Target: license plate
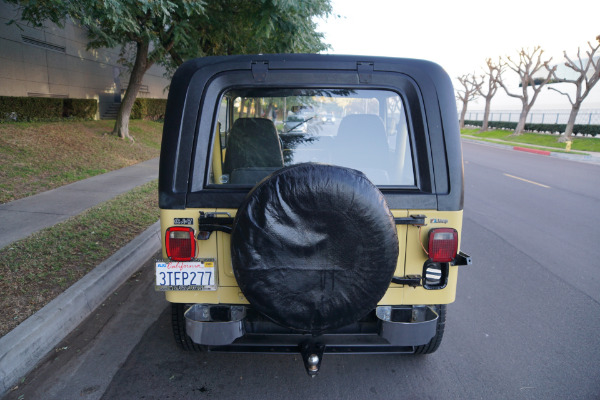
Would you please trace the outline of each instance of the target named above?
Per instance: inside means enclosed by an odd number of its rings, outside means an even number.
[[[156,264],[156,290],[160,291],[181,290],[216,290],[215,261],[201,261],[185,262],[169,261],[171,262],[158,261]]]

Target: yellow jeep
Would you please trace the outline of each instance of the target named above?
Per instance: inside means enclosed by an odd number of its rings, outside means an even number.
[[[454,301],[457,281],[457,266],[470,264],[470,258],[459,250],[463,203],[463,165],[453,88],[447,75],[438,65],[420,60],[328,55],[259,55],[251,56],[208,57],[187,62],[174,75],[170,89],[163,134],[159,179],[163,259],[156,262],[156,286],[172,304],[172,322],[175,339],[186,350],[300,353],[310,376],[318,373],[324,353],[432,353],[438,348],[443,336],[447,304]]]

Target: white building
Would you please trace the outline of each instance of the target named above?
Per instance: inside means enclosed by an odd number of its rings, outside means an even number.
[[[0,1],[0,96],[83,98],[96,98],[99,102],[99,114],[103,115],[113,103],[119,103],[126,88],[129,76],[125,67],[118,63],[121,48],[110,49],[86,50],[87,41],[86,30],[67,21],[62,29],[49,22],[42,28],[33,28],[19,18],[20,14],[17,7]],[[166,98],[168,93],[166,89],[170,82],[164,75],[164,68],[154,65],[144,76],[143,85],[137,97]],[[5,25],[12,19],[18,22],[11,25]]]

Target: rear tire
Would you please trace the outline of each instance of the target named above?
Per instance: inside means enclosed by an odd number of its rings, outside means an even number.
[[[443,337],[445,326],[446,315],[446,311],[447,305],[444,304],[435,306],[434,309],[439,315],[436,327],[436,333],[432,339],[430,340],[428,344],[415,347],[414,354],[431,354],[435,352],[439,347],[441,343]]]
[[[180,303],[172,303],[171,306],[172,328],[175,341],[179,347],[186,351],[192,351],[199,352],[205,350],[204,346],[199,345],[193,342],[186,331],[186,324],[184,314],[189,307],[189,305]]]

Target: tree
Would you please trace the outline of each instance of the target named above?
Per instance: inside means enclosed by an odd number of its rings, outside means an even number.
[[[503,74],[498,74],[498,82],[509,96],[520,99],[522,103],[522,108],[517,126],[515,130],[511,136],[517,136],[522,134],[525,126],[527,116],[543,86],[549,82],[557,66],[550,68],[549,63],[552,58],[542,62],[542,57],[543,51],[540,46],[536,46],[532,51],[522,48],[519,53],[518,61],[508,56],[505,62],[501,63],[501,69],[506,66],[519,75],[521,81],[520,86],[522,90],[521,94],[511,93],[504,82],[504,78]],[[536,78],[543,69],[548,73],[544,77]],[[530,95],[530,89],[534,92]]]
[[[111,48],[120,46],[126,50],[132,44],[134,49],[131,54],[134,61],[130,64],[130,79],[112,132],[120,137],[131,139],[128,128],[131,111],[141,85],[144,74],[156,63],[165,61],[165,55],[176,44],[180,45],[189,44],[187,33],[191,30],[190,22],[192,16],[202,14],[204,2],[188,0],[105,0],[101,1],[93,0],[51,0],[39,3],[22,0],[8,0],[22,7],[22,18],[40,27],[47,19],[62,27],[65,18],[70,18],[87,29],[89,41],[86,48]]]
[[[323,35],[317,32],[313,17],[326,16],[331,12],[330,0],[312,0],[297,2],[270,0],[217,0],[209,2],[186,0],[80,0],[48,0],[40,4],[26,0],[8,0],[13,3],[21,5],[23,18],[39,26],[47,19],[60,25],[67,16],[88,29],[89,42],[87,48],[120,47],[133,50],[122,52],[129,57],[130,79],[118,115],[113,132],[123,138],[130,138],[128,127],[129,118],[145,72],[154,64],[159,63],[171,71],[186,59],[208,55],[238,54],[252,52],[283,52],[306,51],[315,52],[328,48],[323,42]]]
[[[474,99],[478,96],[478,92],[483,84],[483,79],[480,83],[477,79],[474,73],[472,74],[466,74],[461,76],[457,78],[463,88],[455,90],[457,91],[456,98],[462,102],[462,108],[459,125],[460,129],[464,128],[465,115],[467,111],[468,103]]]
[[[293,53],[298,52],[315,53],[330,48],[324,42],[323,34],[316,31],[315,17],[326,17],[331,11],[330,0],[281,1],[275,0],[221,0],[207,3],[203,14],[194,17],[193,25],[198,32],[193,36],[198,38],[197,46],[175,46],[170,52],[174,67],[179,66],[184,60],[201,56],[210,56],[240,54],[279,53]]]
[[[500,61],[497,65],[492,62],[491,58],[487,58],[486,63],[488,70],[481,77],[483,83],[487,82],[487,90],[485,93],[482,89],[483,85],[481,85],[477,91],[479,95],[485,99],[485,106],[481,132],[485,131],[488,129],[491,100],[495,95],[498,88],[498,77],[501,73],[501,65]]]
[[[329,48],[323,41],[323,35],[317,32],[314,18],[328,15],[331,11],[330,0],[308,0],[300,2],[284,2],[276,0],[220,0],[204,3],[201,12],[197,12],[181,14],[181,8],[177,8],[177,18],[166,22],[154,22],[154,29],[159,32],[157,49],[154,54],[162,57],[159,61],[172,72],[187,59],[204,56],[261,53],[316,52]],[[119,115],[123,114],[121,129],[127,122],[136,96],[129,98],[126,91]],[[138,63],[140,50],[138,45],[132,77]],[[138,85],[134,87],[136,95],[141,83],[141,76]],[[117,133],[119,118],[114,131]],[[142,54],[146,51],[144,47]]]
[[[600,47],[600,35],[596,37],[598,44],[594,46],[589,42],[588,43],[590,50],[586,52],[587,62],[582,59],[579,47],[577,53],[577,62],[575,62],[568,57],[566,51],[563,53],[566,60],[565,65],[579,75],[574,79],[559,78],[554,71],[553,77],[556,82],[565,82],[575,84],[576,87],[574,99],[567,93],[565,93],[553,87],[548,87],[549,90],[554,90],[567,97],[572,106],[571,110],[564,134],[559,139],[559,141],[569,141],[573,132],[573,128],[582,103],[596,83],[600,80],[600,59],[594,60],[595,53]]]

